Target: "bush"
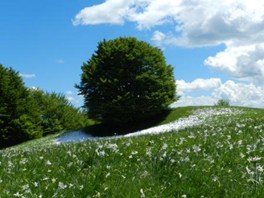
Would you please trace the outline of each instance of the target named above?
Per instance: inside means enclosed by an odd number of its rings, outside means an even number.
[[[224,99],[219,99],[215,105],[216,106],[222,107],[226,107],[230,106],[230,104],[228,100]]]
[[[120,124],[142,120],[158,114],[166,110],[170,104],[177,99],[176,92],[175,81],[173,75],[173,68],[165,63],[165,59],[160,49],[151,46],[145,42],[129,37],[113,39],[112,40],[99,42],[97,49],[89,61],[83,64],[82,69],[81,83],[75,86],[79,89],[80,94],[84,96],[84,107],[87,108],[89,117],[109,124]]]

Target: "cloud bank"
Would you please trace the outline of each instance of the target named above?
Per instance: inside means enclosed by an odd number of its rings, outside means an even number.
[[[180,100],[172,106],[178,106],[201,105],[212,105],[216,103],[220,99],[225,99],[229,101],[233,105],[241,106],[264,107],[264,87],[256,86],[252,83],[248,84],[242,83],[237,83],[233,81],[229,80],[223,83],[220,78],[211,78],[209,79],[197,79],[191,82],[186,82],[183,80],[179,80],[176,82],[178,94],[181,96]],[[202,92],[205,96],[192,96],[189,92],[193,93]]]

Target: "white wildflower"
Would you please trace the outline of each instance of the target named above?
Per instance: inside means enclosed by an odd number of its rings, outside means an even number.
[[[219,180],[220,179],[216,176],[215,176],[211,179],[215,182]]]
[[[255,168],[260,172],[263,172],[264,168],[263,170],[263,166],[259,165]]]
[[[238,145],[242,145],[243,140],[239,140],[238,143]]]
[[[182,175],[179,171],[178,176],[179,174],[179,178],[182,178]]]
[[[41,180],[45,181],[49,179],[48,177],[45,177]]]
[[[162,147],[163,150],[166,150],[168,148],[168,144],[164,143]]]
[[[246,156],[242,153],[240,153],[240,157],[243,158]]]
[[[107,173],[105,177],[107,178],[112,174],[109,173]]]
[[[23,195],[24,194],[20,194],[19,192],[15,192],[17,193],[13,194],[15,197],[19,197]]]
[[[131,155],[135,155],[139,153],[136,151],[132,151]]]
[[[250,162],[256,162],[262,159],[261,158],[261,157],[256,156],[254,157],[249,157],[247,160]]]
[[[145,195],[143,189],[141,187],[140,192],[140,198],[145,198]]]
[[[254,171],[250,170],[247,165],[246,168],[247,174],[254,176],[252,175],[254,175]]]
[[[110,149],[114,152],[118,152],[118,145],[116,144],[109,144],[106,146],[109,150]]]
[[[201,151],[201,149],[199,145],[197,146],[198,145],[193,145],[192,147],[193,151],[197,153],[197,152]]]
[[[28,189],[29,189],[29,184],[24,185],[22,187],[23,192],[24,191]]]
[[[51,165],[52,163],[48,160],[46,163],[47,165]]]
[[[21,165],[23,165],[27,163],[27,159],[25,158],[23,158],[20,162]]]
[[[106,191],[110,188],[106,187],[105,186],[104,191]]]
[[[148,148],[146,151],[146,156],[151,157],[152,155],[151,149]]]
[[[66,153],[70,156],[72,155],[71,151],[69,149]]]
[[[102,157],[106,155],[105,151],[96,151],[98,156]]]
[[[58,187],[62,189],[63,189],[67,188],[67,184],[66,186],[63,182],[59,182]]]

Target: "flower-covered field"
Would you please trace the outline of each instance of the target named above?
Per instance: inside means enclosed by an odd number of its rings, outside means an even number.
[[[221,108],[213,107],[194,110],[192,114],[183,118],[179,118],[171,123],[140,131],[126,136],[104,139],[97,139],[75,143],[62,143],[58,144],[52,139],[43,144],[16,147],[0,151],[0,197],[70,197],[132,197],[158,197],[260,197],[264,196],[264,110],[258,109],[236,108]]]

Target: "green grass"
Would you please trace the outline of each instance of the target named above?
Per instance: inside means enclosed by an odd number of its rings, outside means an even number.
[[[263,157],[264,149],[264,109],[238,108],[230,108],[243,111],[238,115],[225,115],[213,116],[201,125],[184,129],[174,132],[157,135],[148,135],[129,138],[103,139],[78,143],[63,144],[59,145],[50,144],[52,137],[40,146],[40,140],[21,146],[0,151],[0,197],[70,197],[132,197],[162,197],[166,198],[171,197],[264,197],[264,161]],[[197,108],[188,107],[175,109],[161,121],[157,124],[166,123],[189,115]],[[221,108],[212,107],[216,110]]]

